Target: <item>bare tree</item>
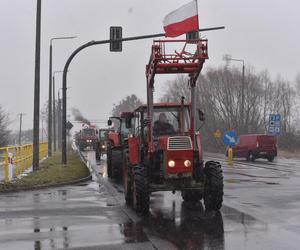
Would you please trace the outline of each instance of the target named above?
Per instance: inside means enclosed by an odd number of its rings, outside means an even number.
[[[245,75],[244,98],[244,111],[243,122],[241,117],[242,101],[241,71],[237,68],[231,68],[229,71],[226,67],[220,68],[210,68],[206,70],[206,73],[201,75],[198,80],[197,87],[197,106],[206,114],[206,121],[205,125],[202,129],[204,144],[208,147],[222,144],[214,137],[214,131],[218,129],[224,132],[228,130],[235,130],[239,133],[266,133],[268,124],[269,114],[278,113],[282,115],[282,133],[281,137],[288,138],[295,132],[293,120],[295,107],[295,91],[289,82],[284,80],[279,77],[274,81],[271,80],[268,71],[256,73],[253,68],[249,67]],[[179,76],[173,81],[168,81],[165,93],[161,99],[163,101],[179,101],[181,96],[185,96],[189,101],[189,90],[187,78],[183,76]],[[298,89],[300,95],[300,73],[297,79]],[[283,146],[285,140],[280,139]]]
[[[120,104],[114,105],[114,106],[112,110],[112,115],[115,116],[119,116],[121,112],[128,112],[132,111],[139,106],[143,104],[142,103],[141,101],[136,95],[132,94],[131,96],[127,96],[118,103]]]
[[[9,117],[7,113],[3,110],[2,106],[0,106],[0,147],[7,146],[9,144],[10,130],[8,129],[9,121]]]

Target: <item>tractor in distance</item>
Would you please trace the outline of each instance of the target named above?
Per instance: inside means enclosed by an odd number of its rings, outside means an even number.
[[[107,149],[108,138],[108,134],[111,130],[112,129],[104,128],[100,128],[98,132],[98,140],[97,145],[98,143],[97,149],[98,149],[96,153],[96,158],[97,160],[101,160],[101,158],[105,153],[106,155]]]
[[[223,175],[220,163],[213,161],[204,162],[203,157],[200,131],[196,127],[196,116],[200,120],[204,120],[203,112],[199,109],[197,113],[195,98],[195,88],[197,80],[205,61],[208,57],[207,50],[207,40],[197,39],[195,40],[162,40],[154,41],[149,62],[146,67],[147,91],[147,105],[140,106],[133,112],[132,122],[128,121],[128,125],[132,124],[132,132],[127,139],[128,147],[124,149],[123,158],[123,179],[125,199],[127,204],[132,206],[139,213],[148,213],[150,205],[150,196],[152,192],[161,191],[180,191],[184,201],[193,204],[203,199],[206,210],[220,210],[223,200]],[[176,103],[153,103],[154,82],[154,75],[159,74],[177,74],[187,73],[189,77],[188,83],[190,88],[190,95],[189,100],[186,104],[183,97]],[[170,52],[166,50],[169,43],[180,43],[184,45],[181,52]],[[192,46],[193,52],[189,52]]]
[[[133,112],[121,112],[120,116],[114,116],[109,118],[108,122],[108,126],[113,126],[108,133],[107,150],[107,174],[109,178],[116,179],[122,179],[122,173],[123,151],[127,146],[127,139],[130,132],[131,124],[130,124]]]
[[[83,123],[83,127],[76,135],[76,144],[81,152],[87,148],[89,148],[90,150],[94,150],[97,151],[97,142],[98,140],[97,135],[98,131],[96,130],[95,126],[84,124]]]

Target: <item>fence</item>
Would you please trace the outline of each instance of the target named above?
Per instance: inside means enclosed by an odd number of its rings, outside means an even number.
[[[25,145],[4,147],[0,148],[0,181],[4,181],[6,182],[10,181],[13,177],[17,177],[32,166],[33,148],[33,144],[27,144]],[[48,152],[48,142],[40,143],[40,147],[39,156],[40,160],[47,156]]]

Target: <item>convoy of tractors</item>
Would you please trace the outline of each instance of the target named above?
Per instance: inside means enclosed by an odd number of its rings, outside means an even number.
[[[147,103],[129,112],[123,112],[117,117],[110,117],[107,124],[114,129],[106,130],[106,134],[102,138],[102,132],[97,131],[99,142],[95,148],[99,156],[105,151],[107,155],[107,173],[109,178],[122,180],[123,184],[126,203],[131,206],[139,213],[145,213],[149,211],[151,193],[161,191],[181,192],[184,202],[195,203],[203,199],[206,210],[218,210],[222,207],[223,195],[223,175],[220,163],[213,161],[204,161],[202,149],[201,132],[198,128],[200,124],[204,122],[204,116],[202,111],[196,108],[195,97],[195,87],[204,63],[208,58],[207,47],[207,40],[197,39],[193,40],[158,40],[153,43],[149,61],[146,66],[147,98]],[[187,74],[191,95],[179,98],[178,102],[154,103],[154,79],[156,74]],[[183,47],[181,51],[169,52],[168,45],[172,48],[179,44]],[[79,149],[83,148],[82,144],[79,139]],[[86,133],[82,129],[80,133]]]

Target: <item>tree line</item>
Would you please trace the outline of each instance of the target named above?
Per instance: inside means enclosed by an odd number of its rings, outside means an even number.
[[[196,99],[197,107],[201,109],[205,114],[206,119],[205,124],[202,128],[202,132],[206,147],[214,149],[223,147],[222,140],[214,137],[214,132],[219,129],[223,133],[229,130],[235,130],[240,134],[248,134],[255,133],[265,134],[267,130],[270,114],[281,114],[282,119],[281,124],[281,134],[278,138],[278,143],[281,148],[292,149],[300,148],[299,115],[300,79],[300,73],[296,78],[294,82],[290,82],[279,76],[274,80],[271,79],[270,74],[266,70],[258,73],[252,68],[245,72],[244,87],[242,84],[242,76],[241,71],[237,68],[230,68],[230,71],[226,66],[218,68],[210,68],[203,74],[198,79],[196,90]],[[182,95],[189,101],[189,92],[188,78],[179,74],[173,81],[169,81],[162,97],[160,101],[179,101]]]

